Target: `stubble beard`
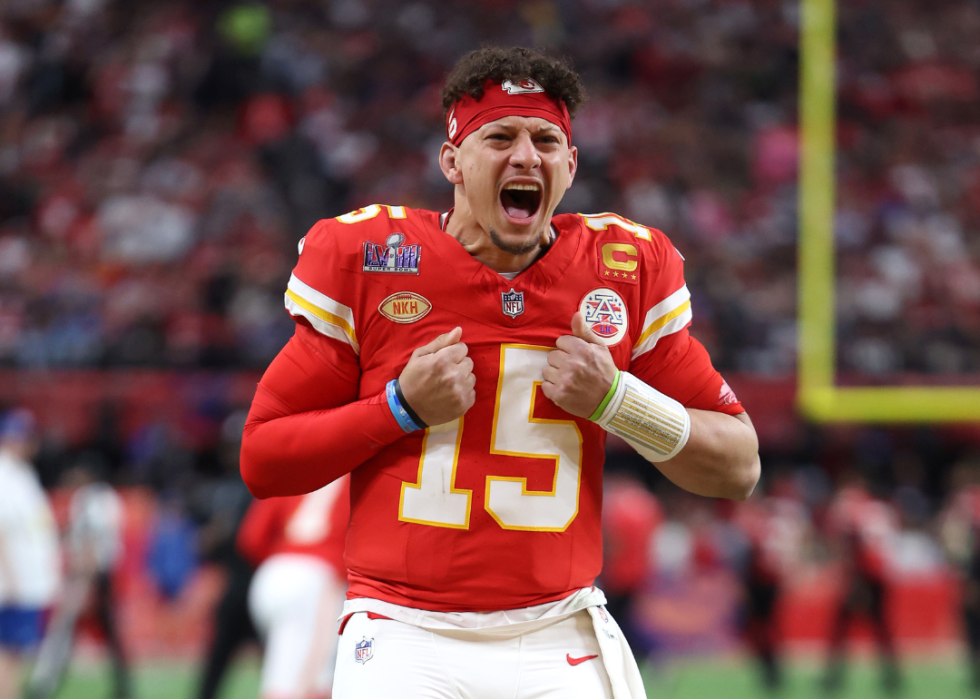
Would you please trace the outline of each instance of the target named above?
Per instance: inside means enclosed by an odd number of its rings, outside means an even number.
[[[520,243],[509,243],[503,240],[495,229],[491,228],[489,231],[490,238],[494,245],[503,251],[514,256],[521,256],[526,255],[532,252],[540,246],[541,237],[540,232]]]

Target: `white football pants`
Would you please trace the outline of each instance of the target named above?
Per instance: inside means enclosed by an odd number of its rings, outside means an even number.
[[[356,613],[349,620],[339,643],[332,699],[613,699],[610,683],[601,658],[593,622],[588,611],[583,610],[551,626],[510,639],[475,639],[473,632],[431,631],[389,619],[369,619],[365,613]]]
[[[332,568],[319,558],[296,554],[279,554],[271,557],[261,564],[254,577],[249,592],[249,608],[257,629],[264,639],[265,647],[259,695],[261,699],[319,699],[330,696],[339,624],[337,618],[342,608],[345,588]]]

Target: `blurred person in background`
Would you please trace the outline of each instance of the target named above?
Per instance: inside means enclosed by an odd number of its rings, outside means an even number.
[[[871,624],[882,665],[882,685],[887,692],[894,693],[900,689],[901,679],[894,637],[886,611],[890,580],[890,569],[895,541],[899,528],[899,517],[893,506],[871,494],[863,477],[854,470],[845,476],[843,485],[834,496],[827,513],[827,533],[840,557],[842,576],[841,595],[834,617],[829,645],[828,665],[823,680],[825,691],[836,692],[842,688],[847,635],[853,621],[860,615],[865,615]]]
[[[218,478],[202,487],[194,499],[195,514],[201,522],[199,534],[199,550],[205,560],[216,563],[225,572],[225,587],[212,615],[212,632],[197,690],[197,699],[215,699],[223,678],[236,651],[246,644],[259,640],[248,609],[248,593],[254,571],[253,565],[238,552],[236,541],[241,524],[253,500],[241,478],[239,470],[239,456],[241,436],[246,416],[245,411],[235,411],[222,422],[217,457],[222,473]]]
[[[747,643],[760,662],[763,673],[763,683],[767,690],[774,692],[782,687],[784,678],[780,660],[782,639],[779,626],[778,605],[786,580],[795,565],[801,563],[809,526],[809,517],[806,509],[794,495],[792,481],[781,479],[773,483],[768,494],[758,493],[736,506],[733,520],[744,538],[744,551],[736,566],[741,575],[745,597],[742,610],[744,627]]]
[[[238,533],[238,548],[257,569],[249,592],[249,607],[253,621],[260,631],[265,643],[259,699],[330,699],[332,688],[340,613],[347,584],[347,576],[343,558],[349,511],[349,477],[344,477],[310,494],[256,501],[251,506]]]
[[[55,600],[60,585],[60,555],[57,527],[49,500],[40,483],[31,463],[38,448],[37,428],[34,416],[25,409],[13,409],[0,416],[0,699],[14,699],[18,696],[24,655],[40,644],[44,631],[44,615]]]
[[[350,584],[333,691],[338,698],[399,695],[645,697],[642,678],[627,643],[594,582],[601,569],[602,466],[607,431],[617,435],[676,484],[702,496],[746,498],[759,477],[758,441],[749,417],[689,328],[692,316],[681,256],[663,233],[612,215],[553,215],[577,171],[578,152],[571,142],[571,113],[584,97],[580,76],[562,62],[528,48],[486,48],[471,52],[458,61],[441,91],[447,137],[439,147],[439,171],[453,186],[456,207],[444,212],[376,205],[320,222],[303,239],[285,303],[297,323],[295,334],[265,372],[253,401],[241,449],[243,478],[258,498],[311,492],[351,472],[351,517],[346,552]]]
[[[124,517],[123,502],[115,490],[105,479],[105,465],[93,457],[78,462],[62,475],[61,482],[70,495],[66,538],[67,580],[62,598],[56,609],[28,684],[28,699],[46,699],[54,695],[69,665],[79,618],[86,610],[90,611],[104,636],[111,660],[113,673],[113,696],[117,699],[128,699],[132,694],[130,668],[119,632],[117,599],[114,582],[114,573],[122,555]]]
[[[654,662],[655,644],[643,631],[636,600],[654,571],[650,553],[654,535],[664,518],[658,499],[648,488],[632,476],[616,474],[606,479],[603,488],[602,528],[603,532],[603,564],[600,583],[607,600],[606,608],[619,623],[625,637],[638,661]]]
[[[947,556],[961,577],[961,612],[967,647],[967,656],[970,682],[974,692],[980,692],[980,455],[956,465],[952,474],[952,490],[949,500],[940,516],[940,539]]]

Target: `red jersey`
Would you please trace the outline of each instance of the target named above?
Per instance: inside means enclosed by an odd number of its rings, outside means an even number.
[[[351,597],[369,597],[411,607],[439,611],[484,611],[526,607],[556,600],[593,583],[602,561],[601,493],[605,432],[594,422],[565,413],[543,395],[541,372],[558,337],[570,334],[571,315],[582,309],[587,323],[606,342],[617,365],[688,406],[737,414],[743,410],[699,343],[689,336],[690,296],[682,275],[682,257],[662,233],[609,214],[554,216],[555,242],[536,262],[510,280],[471,257],[443,228],[445,216],[434,212],[375,205],[317,224],[300,243],[300,256],[286,291],[286,308],[299,322],[296,335],[270,367],[259,386],[243,439],[242,472],[248,486],[260,497],[303,491],[351,471],[351,518],[346,551]],[[474,364],[476,403],[460,420],[407,434],[396,423],[383,397],[386,383],[400,374],[414,349],[459,325]]]
[[[637,591],[651,572],[652,566],[649,553],[651,539],[664,519],[658,500],[644,485],[629,478],[618,478],[606,483],[603,504],[603,522],[605,550],[602,577],[602,589],[609,594],[627,594]]]
[[[349,515],[349,478],[343,477],[314,492],[304,495],[257,500],[251,504],[239,529],[236,542],[239,552],[256,567],[269,557],[282,553],[304,554],[320,558],[344,576],[344,545]]]

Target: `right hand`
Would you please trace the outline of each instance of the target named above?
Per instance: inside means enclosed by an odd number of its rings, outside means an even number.
[[[474,404],[476,395],[474,388],[476,380],[473,370],[473,361],[468,356],[468,346],[460,341],[462,330],[460,326],[439,336],[429,343],[414,350],[408,363],[399,377],[400,386],[405,399],[420,419],[430,426],[444,424],[460,417]]]

